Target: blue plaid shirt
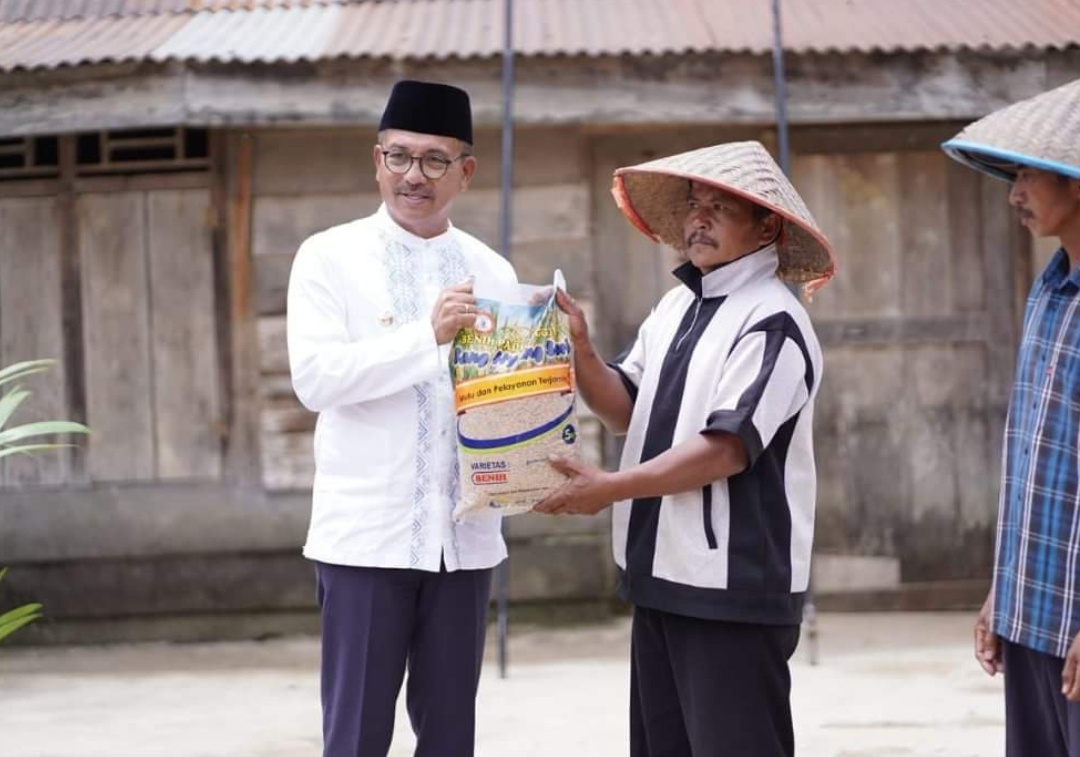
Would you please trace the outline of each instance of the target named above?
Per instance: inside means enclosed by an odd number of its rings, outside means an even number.
[[[1080,268],[1070,271],[1068,256],[1060,249],[1032,288],[1027,302],[1024,327],[1006,427],[994,579],[993,630],[1007,640],[1062,658],[1080,628],[1080,376]]]

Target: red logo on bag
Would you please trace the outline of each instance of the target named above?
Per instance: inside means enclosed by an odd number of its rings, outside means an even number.
[[[491,313],[481,309],[477,314],[473,327],[473,330],[479,333],[484,334],[492,332],[495,327],[495,321]]]
[[[472,474],[472,481],[474,485],[499,484],[508,482],[508,474],[504,472],[476,472]]]

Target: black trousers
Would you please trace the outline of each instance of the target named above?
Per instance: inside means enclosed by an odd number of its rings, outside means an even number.
[[[416,757],[473,757],[475,730],[475,699],[483,656],[486,611],[490,592],[492,570],[444,572],[351,567],[316,563],[317,590],[322,622],[321,686],[323,710],[324,757],[386,757],[391,744],[397,699],[407,667],[406,707],[417,739]]]
[[[791,757],[795,752],[790,700],[790,675],[788,662],[798,643],[799,626],[773,626],[698,619],[635,607],[632,630],[630,757]]]
[[[1006,757],[1080,757],[1080,703],[1070,702],[1061,694],[1064,660],[1003,640],[1003,653],[1006,708]]]

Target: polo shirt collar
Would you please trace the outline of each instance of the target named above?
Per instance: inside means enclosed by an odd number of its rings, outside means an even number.
[[[771,244],[726,264],[704,275],[690,261],[676,268],[673,274],[699,298],[712,298],[726,296],[749,283],[775,275],[778,267],[778,255],[775,244]]]
[[[1050,287],[1059,289],[1070,283],[1074,289],[1080,289],[1080,265],[1070,271],[1070,260],[1064,248],[1059,248],[1054,254],[1042,275],[1043,282]]]

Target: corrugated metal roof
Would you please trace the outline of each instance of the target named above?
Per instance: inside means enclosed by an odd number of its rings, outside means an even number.
[[[158,47],[182,29],[189,21],[188,17],[177,15],[160,15],[97,19],[76,22],[58,21],[47,21],[30,24],[0,24],[0,70],[47,68],[84,63],[142,59],[149,58]]]
[[[96,13],[85,18],[51,17],[40,21],[0,23],[0,70],[136,60],[266,63],[346,58],[435,59],[497,56],[502,46],[502,0],[96,0],[42,1],[44,10]],[[783,0],[785,47],[795,53],[1041,48],[1065,48],[1080,41],[1080,2],[1065,0]],[[766,53],[772,48],[770,4],[761,0],[518,0],[515,6],[515,48],[525,56],[568,56],[655,55],[694,52],[735,52]],[[0,0],[0,11],[17,11],[30,0]],[[128,15],[102,17],[104,10]]]
[[[273,8],[304,7],[322,5],[338,5],[365,2],[375,2],[379,0],[0,0],[0,23],[11,23],[23,21],[86,19],[144,15],[190,13],[204,11],[248,11],[260,8]]]
[[[119,16],[182,12],[187,9],[188,0],[0,0],[0,22],[11,23],[22,21],[40,21],[83,18],[89,19]]]

